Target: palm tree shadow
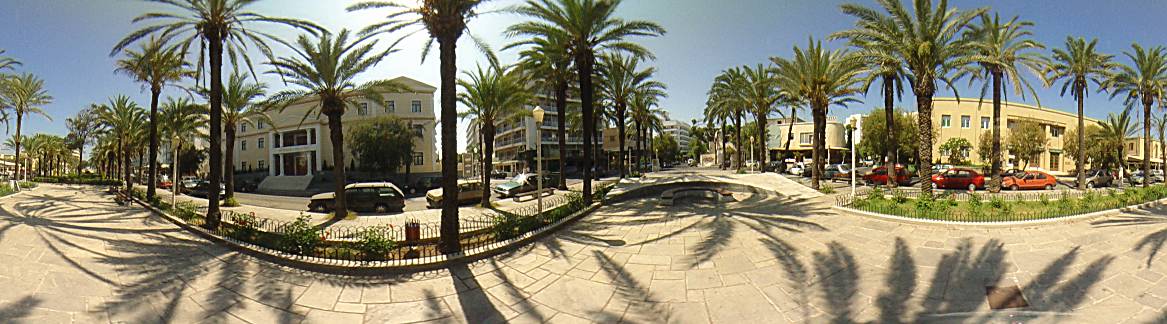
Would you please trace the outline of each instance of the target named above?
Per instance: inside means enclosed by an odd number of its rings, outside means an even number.
[[[1097,227],[1132,226],[1157,225],[1167,223],[1167,205],[1157,205],[1155,206],[1138,208],[1118,216],[1108,218],[1103,220],[1092,222],[1091,224]],[[1162,229],[1146,235],[1141,240],[1137,242],[1134,250],[1140,252],[1147,251],[1148,255],[1146,260],[1146,264],[1149,268],[1157,256],[1167,242],[1167,229]]]
[[[916,265],[906,241],[897,236],[895,246],[895,251],[891,259],[891,263],[885,278],[885,290],[876,300],[876,304],[880,312],[880,323],[905,323],[906,306],[916,288],[917,275],[916,270]]]
[[[615,323],[629,320],[623,319],[626,314],[635,314],[640,317],[647,318],[663,323],[669,322],[672,315],[668,307],[661,303],[657,303],[660,297],[655,295],[642,283],[637,280],[621,265],[602,252],[593,250],[593,254],[601,269],[616,288],[616,296],[612,297],[621,299],[629,304],[629,308],[624,314],[602,311],[594,311],[591,319],[601,323]]]
[[[25,318],[32,314],[33,308],[37,307],[44,302],[40,298],[33,296],[23,296],[20,300],[12,301],[0,306],[0,318],[5,319],[5,321],[12,321],[12,323],[22,323],[21,319]]]

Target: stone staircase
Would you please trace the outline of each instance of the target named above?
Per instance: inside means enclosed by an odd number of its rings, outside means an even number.
[[[285,195],[298,196],[307,196],[311,194],[307,189],[314,177],[305,175],[307,176],[268,176],[259,184],[257,192],[265,194]]]

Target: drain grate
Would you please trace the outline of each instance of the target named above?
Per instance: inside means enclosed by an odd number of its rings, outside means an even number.
[[[996,310],[1012,308],[1018,308],[1027,307],[1028,305],[1018,286],[1014,285],[1015,286],[986,286],[986,295],[991,309]]]

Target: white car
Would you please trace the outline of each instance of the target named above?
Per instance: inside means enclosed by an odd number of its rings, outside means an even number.
[[[804,165],[802,164],[796,164],[787,170],[789,174],[794,175],[801,175],[803,172]]]

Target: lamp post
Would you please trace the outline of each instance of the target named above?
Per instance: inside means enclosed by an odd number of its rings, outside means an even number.
[[[542,156],[541,152],[542,140],[542,133],[541,128],[545,111],[539,106],[537,106],[531,111],[536,125],[536,167],[537,188],[536,192],[538,215],[540,218],[543,210],[542,197],[543,184],[542,183]]]
[[[856,119],[852,119],[852,124],[850,128],[850,137],[851,163],[851,167],[850,171],[851,179],[851,194],[854,198],[856,191],[856,183],[857,179],[856,172],[857,174],[856,165],[856,156],[857,156],[855,148],[855,134],[857,129],[856,124]]]

